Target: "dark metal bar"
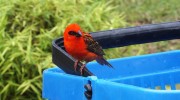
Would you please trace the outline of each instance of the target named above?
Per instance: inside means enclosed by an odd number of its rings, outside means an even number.
[[[124,46],[138,44],[153,42],[168,40],[175,39],[180,39],[180,21],[176,21],[178,22],[173,22],[157,24],[153,24],[141,26],[131,27],[127,28],[123,28],[111,30],[96,32],[92,32],[91,34],[99,43],[104,49],[109,48],[119,47]]]

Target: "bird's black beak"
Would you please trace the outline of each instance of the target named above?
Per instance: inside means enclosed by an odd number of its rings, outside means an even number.
[[[81,37],[82,36],[82,32],[79,30],[77,35],[75,36],[77,37]]]

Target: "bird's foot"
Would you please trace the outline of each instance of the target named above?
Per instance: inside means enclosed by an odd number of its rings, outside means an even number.
[[[80,69],[81,76],[82,74],[83,76],[83,70],[86,65],[87,64],[83,64]]]
[[[74,64],[74,67],[75,73],[78,65],[79,60],[76,60]]]

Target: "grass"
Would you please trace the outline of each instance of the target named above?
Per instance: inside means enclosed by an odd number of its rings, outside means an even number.
[[[180,20],[180,9],[177,9],[180,7],[179,3],[180,3],[178,0],[170,0],[172,1],[166,0],[140,0],[142,1],[134,0],[118,0],[120,1],[115,1],[112,3],[114,6],[118,6],[118,11],[124,13],[126,22],[128,23],[127,26],[136,26],[146,24],[151,24],[155,23],[168,22]],[[151,53],[166,51],[171,50],[180,49],[180,40],[178,39],[179,40],[174,40],[159,42],[151,43],[136,45],[125,47],[115,48],[108,50],[105,51],[107,55],[105,56],[108,58],[113,58],[122,57],[139,55]],[[113,52],[113,53],[110,52],[114,51]]]
[[[139,25],[144,24],[170,21],[174,21],[180,19],[180,13],[178,0],[163,0],[120,0],[118,1],[114,0],[110,1],[104,0],[97,0],[94,2],[91,0],[24,0],[1,0],[0,3],[0,68],[0,100],[25,100],[29,99],[34,100],[41,100],[42,82],[42,71],[47,68],[54,66],[51,60],[51,41],[55,38],[61,37],[66,26],[70,23],[76,23],[80,24],[82,28],[89,32],[112,29],[115,28]],[[105,50],[106,54],[106,58],[113,58],[143,54],[163,51],[176,49],[180,49],[179,40],[171,40],[173,41],[162,42],[131,46],[119,48],[109,49]]]

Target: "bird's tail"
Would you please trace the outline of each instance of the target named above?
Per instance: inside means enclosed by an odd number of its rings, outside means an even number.
[[[101,57],[100,57],[96,59],[97,62],[102,65],[107,65],[109,67],[113,68],[113,66],[108,62],[107,61],[105,58]]]

